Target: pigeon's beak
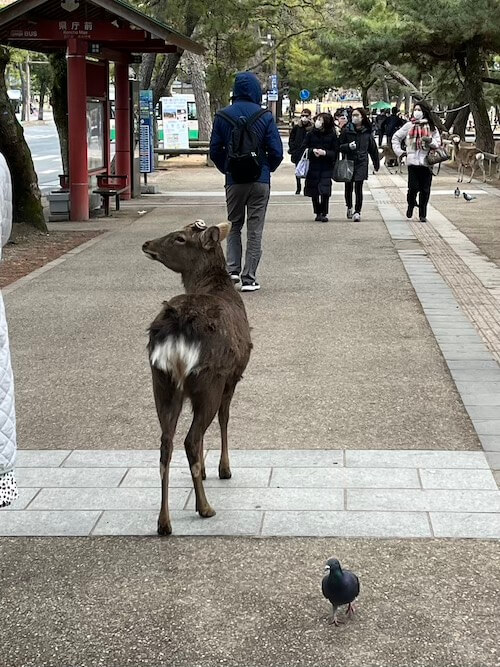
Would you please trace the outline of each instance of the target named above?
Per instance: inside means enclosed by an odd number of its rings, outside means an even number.
[[[330,566],[328,565],[327,565],[324,567],[324,571],[327,572],[331,571],[330,570]]]

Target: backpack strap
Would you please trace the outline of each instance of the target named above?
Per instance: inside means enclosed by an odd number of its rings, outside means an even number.
[[[236,127],[237,123],[235,119],[233,118],[227,113],[221,110],[217,111],[215,115],[219,116],[228,122],[234,127]]]
[[[248,128],[255,123],[258,119],[271,110],[267,109],[260,109],[250,116],[246,118],[246,124]],[[227,113],[222,110],[216,112],[215,116],[219,116],[228,122],[234,127],[238,125],[237,121]]]

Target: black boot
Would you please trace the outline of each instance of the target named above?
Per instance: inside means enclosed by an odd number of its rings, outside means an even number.
[[[301,193],[301,183],[300,179],[296,177],[296,189],[295,193],[296,195],[300,195]]]

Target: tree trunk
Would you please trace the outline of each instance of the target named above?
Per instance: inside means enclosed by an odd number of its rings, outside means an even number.
[[[465,60],[460,61],[460,65],[464,78],[464,85],[470,106],[470,110],[473,116],[474,120],[476,135],[476,145],[480,150],[492,153],[494,152],[494,138],[488,113],[488,109],[484,95],[483,83],[481,79],[484,72],[484,61],[480,46],[475,38],[466,44]]]
[[[205,141],[209,141],[212,131],[212,122],[209,98],[206,86],[205,73],[205,64],[203,56],[191,53],[186,51],[183,56],[184,61],[187,63],[196,104],[199,129],[199,139]]]
[[[368,89],[366,86],[361,86],[362,102],[363,106],[365,109],[369,108],[369,104]]]
[[[141,83],[141,87],[144,91],[150,88],[153,74],[156,62],[156,53],[148,53],[143,55],[140,70],[139,76]]]
[[[43,110],[45,99],[47,86],[44,80],[41,84],[40,87],[39,106],[38,115],[38,119],[39,121],[43,121],[44,117],[44,108]]]
[[[382,79],[383,93],[383,99],[388,103],[390,103],[390,95],[387,81],[385,77]]]
[[[415,85],[400,72],[390,63],[386,61],[380,64],[390,75],[393,78],[410,91],[416,101],[422,100],[423,96]],[[437,128],[442,132],[447,131],[447,129],[437,114],[432,113],[432,117]]]
[[[54,53],[49,56],[49,58],[53,72],[53,80],[50,101],[53,111],[54,120],[58,132],[63,169],[63,174],[69,174],[69,153],[68,149],[69,141],[68,114],[67,85],[67,67],[65,53]]]
[[[452,125],[454,134],[458,134],[460,136],[461,140],[465,141],[465,136],[467,121],[469,116],[470,110],[468,105],[466,108],[459,111]]]
[[[8,97],[7,89],[5,81],[5,69],[9,59],[8,51],[0,46],[0,150],[3,154],[8,164],[11,173],[13,188],[13,221],[17,223],[25,223],[43,231],[47,231],[42,208],[40,190],[30,151],[25,139],[23,130],[16,118],[13,107]]]
[[[161,97],[165,95],[169,87],[178,65],[183,52],[170,53],[166,55],[160,68],[152,84],[153,94],[153,104],[156,105]]]

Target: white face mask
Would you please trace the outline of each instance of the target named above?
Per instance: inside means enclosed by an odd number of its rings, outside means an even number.
[[[321,119],[317,119],[315,122],[315,127],[318,129],[322,129],[323,127],[323,121]]]
[[[309,116],[301,116],[301,121],[304,125],[305,124],[309,122]]]
[[[415,110],[414,111],[413,116],[417,121],[422,119],[423,118],[423,114],[422,110],[418,109],[417,109]]]
[[[362,123],[362,119],[361,116],[355,115],[352,116],[352,121],[354,125],[359,125]]]

